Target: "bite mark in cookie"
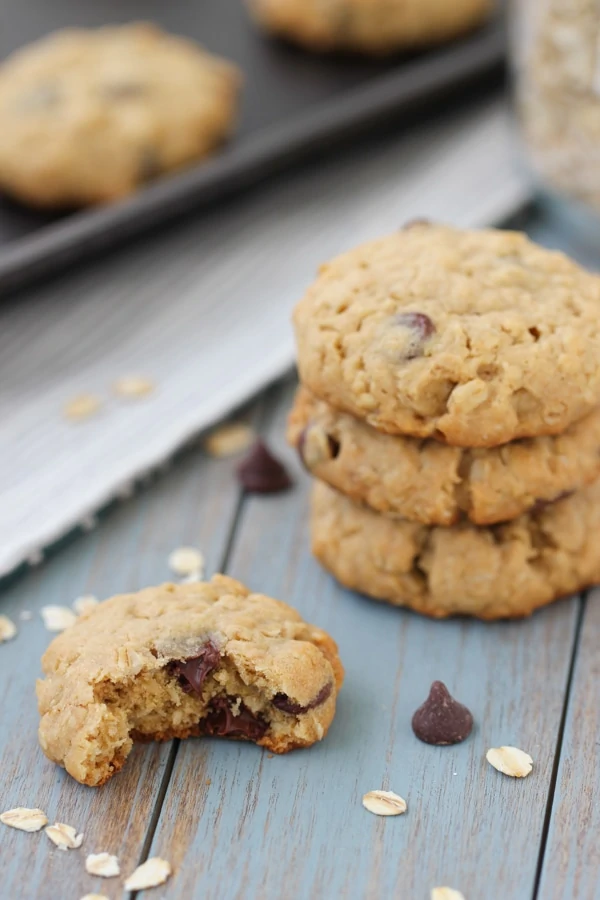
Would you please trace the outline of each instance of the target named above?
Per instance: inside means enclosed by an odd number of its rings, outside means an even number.
[[[235,580],[216,575],[210,582],[163,586],[102,602],[68,632],[53,641],[43,659],[45,679],[37,683],[41,719],[39,737],[46,756],[64,766],[74,778],[88,785],[101,785],[123,766],[134,742],[209,735],[252,741],[279,753],[314,743],[325,735],[335,713],[336,696],[344,675],[334,642],[325,632],[304,622],[293,608],[263,595],[253,594]]]

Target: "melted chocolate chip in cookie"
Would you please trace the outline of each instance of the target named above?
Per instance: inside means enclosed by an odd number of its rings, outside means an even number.
[[[293,483],[282,463],[273,455],[262,441],[258,439],[237,468],[237,475],[244,489],[249,492],[258,493],[273,493],[283,491],[291,487]]]
[[[548,507],[565,499],[573,495],[576,491],[570,490],[566,491],[563,491],[553,498],[548,500],[540,499],[536,500],[534,504],[530,507],[529,512],[534,514],[542,511]]]
[[[410,360],[422,355],[424,350],[425,343],[436,331],[434,323],[426,314],[418,312],[406,312],[406,313],[395,315],[394,320],[395,325],[407,329],[409,333],[405,348],[402,355],[405,359]]]
[[[210,639],[204,646],[201,652],[198,656],[182,661],[172,662],[172,671],[178,678],[183,691],[187,693],[195,692],[200,694],[206,677],[217,667],[220,661],[220,651]]]
[[[470,711],[452,697],[444,684],[438,680],[432,684],[427,701],[413,714],[412,727],[415,734],[423,742],[435,745],[449,745],[459,743],[466,739],[471,732],[473,725],[473,717]]]
[[[272,704],[280,711],[293,715],[299,715],[304,713],[319,706],[327,700],[331,694],[333,686],[329,681],[321,690],[313,700],[308,705],[303,705],[296,703],[285,693],[277,693],[273,699]]]
[[[200,723],[200,727],[203,733],[213,736],[228,737],[242,737],[252,741],[257,741],[264,735],[268,726],[262,719],[253,713],[241,702],[232,697],[218,696],[211,700],[207,716]],[[238,703],[237,715],[233,712],[231,706]]]

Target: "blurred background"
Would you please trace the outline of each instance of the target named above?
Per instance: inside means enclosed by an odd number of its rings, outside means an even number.
[[[290,312],[320,263],[349,246],[399,227],[410,218],[425,217],[464,226],[513,225],[595,267],[600,183],[598,176],[598,9],[593,0],[521,0],[511,6],[479,0],[393,2],[388,0],[333,0],[328,4],[290,0],[208,0],[199,3],[111,0],[85,5],[73,0],[4,0],[0,14],[0,425],[0,576],[37,557],[43,550],[168,460],[177,449],[294,366]]]

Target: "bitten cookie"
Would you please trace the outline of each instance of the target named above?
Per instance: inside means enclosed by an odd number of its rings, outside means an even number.
[[[485,619],[526,616],[541,606],[600,581],[600,554],[597,549],[600,530],[600,481],[569,497],[505,524],[484,528],[463,524],[448,528],[426,526],[407,521],[387,518],[351,501],[322,483],[316,483],[313,494],[312,531],[313,551],[322,564],[345,586],[396,605],[409,607],[428,616],[444,617],[454,614],[466,614]]]
[[[103,784],[122,767],[135,741],[163,740],[201,735],[215,735],[254,742],[278,754],[322,740],[334,717],[337,693],[343,682],[343,670],[334,641],[324,631],[304,622],[296,611],[284,603],[250,591],[234,579],[217,575],[209,583],[168,584],[104,601],[52,641],[41,662],[45,678],[36,684],[41,721],[38,735],[44,753],[82,783],[93,786]]]
[[[580,268],[563,254],[543,249],[519,233],[492,230],[468,231],[421,223],[346,253],[323,266],[319,276],[296,308],[294,317],[301,379],[318,397],[386,432],[438,439],[457,446],[492,447],[518,438],[560,433],[600,404],[600,278]]]
[[[267,30],[317,51],[346,50],[378,55],[453,39],[482,22],[492,9],[491,0],[460,0],[450,3],[445,0],[246,0],[256,18]]]
[[[450,525],[465,517],[480,525],[493,524],[515,518],[530,509],[555,500],[588,484],[600,476],[600,408],[571,426],[562,435],[523,439],[498,448],[469,450],[442,444],[434,440],[420,440],[377,432],[360,420],[336,410],[300,387],[288,423],[288,440],[296,447],[305,466],[313,475],[358,502],[364,503],[379,512],[427,524]]]
[[[112,201],[133,191],[143,183],[209,155],[230,132],[235,119],[240,77],[234,66],[207,53],[189,40],[168,35],[150,24],[140,23],[94,30],[75,29],[58,32],[13,54],[0,67],[0,187],[20,200],[37,206],[68,207]]]

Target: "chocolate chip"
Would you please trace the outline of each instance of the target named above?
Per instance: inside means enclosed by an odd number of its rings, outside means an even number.
[[[200,723],[200,730],[207,735],[235,738],[239,737],[254,741],[258,741],[266,732],[268,725],[259,717],[253,713],[241,702],[232,697],[218,696],[211,700],[207,715]],[[233,713],[231,707],[234,703],[238,705],[237,715]]]
[[[100,92],[106,99],[113,101],[117,101],[133,99],[137,99],[148,93],[148,85],[138,82],[114,82],[101,85]]]
[[[414,714],[412,720],[412,727],[415,734],[420,740],[433,745],[448,745],[461,742],[466,739],[471,732],[473,725],[473,718],[470,711],[452,697],[443,683],[435,680],[432,685],[427,700]]]
[[[418,312],[406,312],[408,313],[399,314],[394,317],[394,323],[398,326],[408,329],[410,333],[410,337],[402,354],[404,358],[409,360],[422,355],[426,340],[434,334],[436,330],[432,320],[425,314]]]
[[[238,466],[236,471],[240,482],[246,491],[258,493],[273,493],[282,491],[291,487],[293,482],[281,462],[275,458],[262,441],[258,440]]]
[[[320,464],[335,459],[339,455],[341,448],[340,442],[317,425],[310,423],[302,431],[297,443],[297,449],[301,460],[308,471]]]
[[[317,707],[326,701],[331,694],[333,686],[331,682],[324,686],[314,699],[308,704],[304,706],[294,702],[286,693],[277,693],[273,699],[272,704],[279,710],[292,715],[299,715]]]
[[[217,667],[220,661],[220,651],[212,641],[208,641],[204,646],[198,656],[175,662],[171,664],[171,671],[178,678],[183,691],[189,693],[195,692],[200,694],[206,677]]]

